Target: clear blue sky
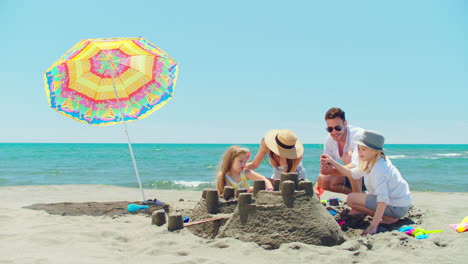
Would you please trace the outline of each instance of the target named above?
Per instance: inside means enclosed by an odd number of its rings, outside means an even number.
[[[322,143],[326,135],[323,115],[329,107],[337,106],[344,109],[351,124],[382,132],[389,143],[468,143],[468,2],[463,0],[417,1],[243,1],[131,1],[58,1],[28,1],[0,0],[1,49],[0,142],[127,142],[121,126],[93,127],[64,117],[48,107],[42,77],[45,70],[79,40],[87,38],[143,36],[163,49],[179,63],[179,77],[174,98],[165,106],[148,117],[128,124],[132,142],[165,143],[258,143],[266,131],[276,128],[294,130],[304,143]]]

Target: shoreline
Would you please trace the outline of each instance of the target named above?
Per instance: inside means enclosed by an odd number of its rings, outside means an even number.
[[[28,185],[0,185],[0,188],[10,188],[33,187],[48,187],[71,186],[85,187],[88,186],[103,186],[120,188],[127,189],[136,189],[139,195],[137,200],[141,200],[141,195],[138,187],[133,187],[117,185],[105,184],[81,183],[79,184],[50,184]],[[214,181],[195,181],[198,183],[205,184],[208,186],[196,187],[187,187],[187,189],[180,188],[176,189],[158,189],[158,187],[150,188],[143,188],[145,194],[145,198],[149,199],[158,198],[156,197],[147,197],[146,193],[155,194],[157,195],[160,192],[164,193],[167,192],[186,192],[190,193],[192,192],[196,193],[200,193],[206,188],[217,188],[211,183]],[[409,190],[413,193],[435,193],[446,194],[455,193],[468,194],[468,191],[443,191],[423,190]],[[328,199],[329,195],[331,197],[334,195],[340,198],[342,194],[336,193],[325,192],[324,195]],[[411,189],[411,184],[409,188]]]
[[[468,258],[466,247],[468,243],[468,232],[458,233],[448,227],[449,224],[458,224],[468,213],[468,193],[448,192],[413,192],[414,206],[422,212],[421,227],[427,230],[443,230],[442,234],[430,234],[429,239],[419,240],[397,231],[379,233],[375,235],[351,239],[340,245],[331,247],[309,245],[295,242],[281,245],[280,249],[266,250],[254,243],[249,243],[230,238],[208,240],[196,236],[186,229],[174,232],[167,231],[167,226],[152,226],[150,217],[143,215],[129,215],[121,217],[89,216],[69,216],[53,215],[41,210],[31,210],[22,207],[38,203],[130,201],[138,201],[142,198],[139,189],[106,185],[37,185],[33,186],[6,186],[0,187],[2,202],[0,206],[0,223],[3,228],[0,232],[0,263],[61,263],[65,261],[69,263],[126,263],[130,262],[149,263],[160,261],[167,263],[237,263],[241,262],[274,263],[303,263],[312,260],[325,263],[379,262],[396,263],[402,262],[415,263],[426,262],[461,263]],[[191,210],[201,198],[201,191],[185,191],[144,189],[147,200],[156,198],[181,210]],[[326,192],[322,198],[344,198],[344,196]]]

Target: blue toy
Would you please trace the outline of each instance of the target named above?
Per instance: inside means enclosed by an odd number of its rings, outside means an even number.
[[[142,205],[132,204],[128,204],[127,209],[130,212],[135,212],[142,209],[147,209],[150,207],[147,205]]]

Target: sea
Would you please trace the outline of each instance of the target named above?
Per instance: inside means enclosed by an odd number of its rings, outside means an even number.
[[[90,184],[99,184],[129,187],[139,187],[128,145],[124,144],[78,143],[0,143],[0,186],[45,185]],[[232,144],[132,144],[135,159],[143,187],[148,189],[183,190],[201,190],[214,187],[215,174],[223,153]],[[462,192],[468,192],[468,144],[386,144],[386,155],[400,171],[413,191]],[[320,144],[305,144],[303,164],[306,169],[307,179],[315,183],[319,170],[319,158],[324,146]],[[256,171],[269,178],[273,172],[266,159]],[[252,156],[256,154],[259,144],[238,144],[251,150]]]

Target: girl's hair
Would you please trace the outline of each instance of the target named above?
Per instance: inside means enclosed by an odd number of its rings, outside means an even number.
[[[250,153],[251,152],[247,149],[239,146],[232,146],[228,148],[224,154],[219,166],[218,172],[216,176],[216,182],[218,193],[218,194],[222,194],[224,188],[226,184],[225,175],[231,170],[232,166],[232,164],[235,158],[240,155],[245,154],[249,155]]]
[[[278,167],[280,165],[279,156],[275,153],[273,151],[269,150],[270,164],[271,165],[275,167]],[[286,172],[291,172],[290,170],[292,169],[293,161],[292,159],[286,159],[287,165]]]
[[[369,149],[375,152],[375,155],[369,161],[365,161],[361,160],[359,163],[359,170],[366,173],[370,173],[370,172],[374,166],[381,157],[384,159],[386,158],[385,154],[383,152],[369,148],[365,146],[361,146],[359,147],[364,147]]]

